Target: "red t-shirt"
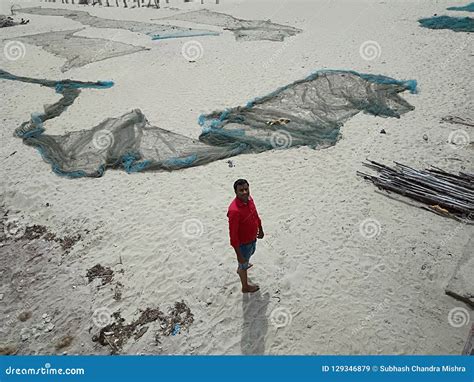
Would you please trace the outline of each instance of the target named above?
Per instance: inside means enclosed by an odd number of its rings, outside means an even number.
[[[248,203],[244,203],[236,197],[229,206],[227,215],[229,222],[230,243],[232,247],[237,247],[242,244],[246,244],[256,240],[259,227],[262,224],[253,200],[249,195],[249,199]]]

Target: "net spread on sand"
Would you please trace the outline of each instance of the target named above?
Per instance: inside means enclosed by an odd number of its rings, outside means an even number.
[[[124,29],[132,32],[145,34],[153,38],[157,36],[162,36],[159,38],[172,38],[196,36],[209,35],[218,35],[218,33],[212,31],[195,29],[168,25],[164,25],[126,20],[115,20],[102,18],[91,15],[87,12],[74,10],[47,8],[36,7],[21,9],[21,13],[50,16],[61,16],[81,23],[81,24],[97,28]]]
[[[471,3],[464,6],[456,6],[448,7],[447,10],[461,11],[474,12],[474,2]]]
[[[294,36],[302,30],[290,26],[272,23],[271,21],[257,20],[245,20],[236,18],[226,14],[205,10],[199,10],[168,17],[165,19],[184,21],[200,24],[218,26],[233,32],[237,40],[250,41],[266,40],[275,41],[282,41],[287,37]]]
[[[80,30],[57,31],[25,36],[15,38],[15,41],[20,41],[29,44],[38,46],[51,53],[67,60],[61,68],[62,73],[73,68],[81,67],[91,63],[111,58],[135,53],[147,49],[147,48],[99,38],[92,38],[77,36],[73,35]]]
[[[91,129],[59,135],[47,135],[42,123],[58,116],[66,110],[80,94],[81,88],[106,88],[113,85],[107,82],[52,81],[15,76],[0,70],[0,78],[39,84],[55,89],[63,97],[56,103],[46,107],[43,113],[33,114],[31,120],[22,124],[15,132],[16,136],[23,138],[25,144],[36,147],[57,174],[73,177],[100,177],[107,168],[123,168],[128,172],[148,170],[174,170],[204,164],[243,153],[257,153],[274,149],[285,149],[298,146],[327,147],[336,144],[340,128],[346,120],[358,113],[363,112],[382,117],[397,117],[415,108],[398,95],[405,90],[416,91],[416,81],[398,81],[388,77],[362,74],[348,71],[321,71],[279,89],[268,95],[254,100],[245,105],[200,116],[198,121],[204,128],[198,140],[165,130],[150,124],[140,110],[134,110],[117,118],[109,118]]]
[[[474,18],[466,17],[453,17],[443,15],[445,16],[436,16],[428,18],[425,18],[418,20],[421,25],[426,28],[435,29],[448,29],[452,30],[456,32],[474,32]]]

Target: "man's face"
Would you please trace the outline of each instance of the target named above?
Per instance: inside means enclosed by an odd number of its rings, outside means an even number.
[[[247,184],[243,184],[245,185],[238,185],[236,189],[236,195],[238,199],[245,203],[247,203],[249,198],[250,193],[249,190],[249,185]]]

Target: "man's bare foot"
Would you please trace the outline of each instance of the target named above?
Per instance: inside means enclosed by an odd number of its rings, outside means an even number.
[[[249,263],[249,265],[247,269],[246,270],[250,269],[252,266],[253,268],[253,264],[251,263]],[[239,269],[237,269],[237,273],[239,273]]]
[[[258,291],[260,289],[258,285],[248,285],[248,287],[246,288],[242,288],[242,293],[252,293]]]

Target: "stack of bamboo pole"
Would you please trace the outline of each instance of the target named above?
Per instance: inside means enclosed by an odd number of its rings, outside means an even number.
[[[430,210],[439,214],[449,216],[470,224],[474,224],[474,174],[459,172],[458,175],[449,173],[435,167],[423,170],[417,170],[403,164],[396,162],[394,168],[378,163],[374,161],[368,160],[368,163],[363,163],[363,165],[378,172],[378,177],[357,171],[357,175],[361,176],[365,179],[370,181],[380,189],[399,194],[427,205]]]

